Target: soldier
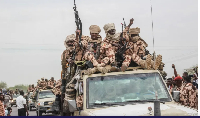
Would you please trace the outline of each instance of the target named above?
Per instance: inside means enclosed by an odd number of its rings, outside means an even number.
[[[44,89],[45,91],[46,87],[46,81],[45,83],[44,78],[41,78],[41,81],[39,83],[39,89]]]
[[[191,79],[188,75],[187,77],[184,77],[185,82],[186,82],[182,87],[180,91],[180,103],[183,105],[188,106],[192,108],[197,108],[197,100],[195,99],[198,99],[197,94],[197,90],[195,86],[191,83]]]
[[[102,40],[101,36],[99,34],[101,31],[100,27],[96,25],[92,25],[89,27],[91,38],[87,38],[88,44],[86,52],[83,57],[83,61],[84,60],[90,61],[93,65],[94,68],[89,67],[88,72],[88,74],[91,74],[97,71],[97,70],[101,70],[100,71],[104,68],[98,63],[101,63],[101,59],[98,58],[101,56],[100,53],[100,48]]]
[[[48,81],[48,87],[53,88],[55,83],[57,82],[54,80],[54,77],[50,77],[52,78]]]
[[[31,85],[29,85],[28,92],[31,92]]]
[[[55,87],[53,88],[53,92],[55,95],[59,94],[60,96],[61,92],[60,88],[62,83],[62,79],[59,79],[56,83]]]
[[[102,58],[101,62],[101,66],[103,66],[103,67],[110,63],[113,66],[115,66],[115,53],[113,49],[114,48],[111,44],[116,41],[112,39],[115,35],[116,30],[115,27],[114,23],[109,23],[105,25],[103,26],[105,27],[103,27],[105,31],[106,35],[106,37],[102,42],[100,50],[101,60]]]
[[[160,55],[158,55],[155,61],[155,65],[154,62],[152,59],[151,55],[149,53],[146,57],[146,60],[141,59],[146,55],[146,51],[145,50],[148,45],[139,35],[140,31],[140,28],[130,28],[129,33],[129,41],[128,46],[131,48],[127,50],[126,53],[125,59],[122,65],[121,70],[123,71],[127,70],[126,69],[129,65],[131,61],[131,59],[137,64],[141,66],[143,68],[151,69],[152,68],[156,70],[157,70],[160,65],[162,60],[162,56]]]
[[[31,90],[31,92],[33,92],[35,88],[33,83],[32,85]]]
[[[46,86],[48,86],[48,79],[45,79]]]

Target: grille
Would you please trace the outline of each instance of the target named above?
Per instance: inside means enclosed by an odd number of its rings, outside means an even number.
[[[48,105],[49,102],[51,102],[51,101],[47,101],[43,103],[45,104],[43,105]]]

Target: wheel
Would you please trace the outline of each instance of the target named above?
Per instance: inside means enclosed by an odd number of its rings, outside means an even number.
[[[39,115],[38,115],[38,111],[36,109],[36,112],[37,116],[42,116],[42,112],[39,111]]]
[[[39,112],[39,116],[42,116],[42,112]]]

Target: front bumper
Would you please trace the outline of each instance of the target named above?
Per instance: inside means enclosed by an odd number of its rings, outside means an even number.
[[[35,103],[29,103],[30,108],[31,107],[35,107]]]
[[[54,108],[53,110],[52,106],[38,106],[39,111],[41,111],[47,113],[53,113],[54,112]]]

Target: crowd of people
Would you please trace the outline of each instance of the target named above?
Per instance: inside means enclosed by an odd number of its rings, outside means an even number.
[[[61,84],[61,79],[57,81],[53,79],[55,78],[53,77],[52,76],[50,80],[42,78],[40,79],[42,80],[38,80],[36,88],[33,83],[31,86],[30,84],[26,93],[22,90],[17,89],[14,91],[7,89],[0,89],[0,116],[11,116],[12,110],[11,103],[10,105],[10,100],[13,100],[13,95],[19,95],[20,96],[16,99],[16,103],[18,111],[18,116],[26,116],[28,115],[27,104],[28,98],[26,97],[34,97],[36,92],[36,90],[40,90],[41,89],[45,90],[47,89],[51,89],[52,91],[56,96],[61,94],[60,90]],[[33,92],[32,96],[29,96],[30,91],[31,92]],[[18,101],[22,101],[23,102],[18,102]],[[22,103],[24,104],[21,104]]]
[[[11,100],[13,99],[13,95],[16,94],[20,93],[19,92],[19,91],[17,88],[15,92],[11,91],[13,90],[5,89],[0,89],[0,116],[11,116],[12,110],[11,106],[10,101]]]
[[[174,76],[172,78],[168,78],[167,81],[167,85],[170,92],[173,96],[173,92],[175,91],[179,91],[180,92],[179,99],[180,100],[176,101],[182,105],[197,109],[198,109],[198,67],[194,68],[194,74],[192,75],[190,75],[186,72],[183,73],[182,77],[178,74],[177,73],[176,69],[174,64],[173,63],[172,67],[174,70]],[[193,78],[193,82],[192,80]]]

